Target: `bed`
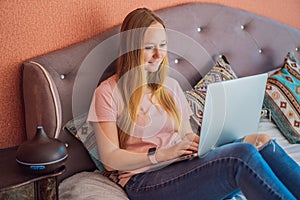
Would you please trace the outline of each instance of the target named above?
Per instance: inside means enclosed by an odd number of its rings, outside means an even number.
[[[100,174],[98,168],[85,145],[65,128],[66,124],[75,118],[87,112],[93,93],[99,82],[113,74],[115,61],[118,55],[118,25],[92,38],[59,50],[23,62],[23,92],[25,112],[26,132],[29,140],[33,137],[37,125],[42,125],[48,135],[64,142],[67,146],[69,156],[66,162],[66,172],[59,177],[59,199],[128,199],[123,190]],[[205,76],[221,57],[225,56],[238,78],[267,72],[271,74],[282,67],[288,52],[292,53],[295,59],[300,59],[300,31],[275,21],[255,14],[221,5],[204,3],[190,3],[158,10],[157,14],[164,20],[168,29],[170,75],[179,81],[184,91],[192,90],[199,80]],[[264,132],[276,139],[295,160],[300,164],[300,147],[298,139],[289,141],[279,128],[284,128],[285,124],[276,123],[273,118],[277,113],[261,119],[258,132]]]

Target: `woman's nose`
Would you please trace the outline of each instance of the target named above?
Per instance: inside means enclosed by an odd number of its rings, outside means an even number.
[[[156,49],[155,47],[153,56],[154,58],[158,58],[162,57],[163,53],[162,51],[164,50],[157,48]]]

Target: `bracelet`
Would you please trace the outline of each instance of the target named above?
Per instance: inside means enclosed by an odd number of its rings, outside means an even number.
[[[155,147],[151,148],[148,150],[148,157],[151,163],[153,164],[157,164],[158,162],[156,158],[156,156],[157,148]]]

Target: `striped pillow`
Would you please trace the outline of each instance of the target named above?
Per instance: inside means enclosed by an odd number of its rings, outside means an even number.
[[[300,98],[300,63],[292,53],[288,53],[285,58],[283,67],[271,74],[268,79],[266,88],[266,92],[264,102],[264,106],[271,111],[271,117],[282,133],[290,143],[300,143],[300,106],[299,102]]]

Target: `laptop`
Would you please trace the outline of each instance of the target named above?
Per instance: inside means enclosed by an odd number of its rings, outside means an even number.
[[[154,168],[175,162],[193,158],[196,157],[204,157],[207,153],[220,146],[231,142],[250,134],[257,133],[261,114],[265,91],[268,74],[264,72],[264,74],[255,75],[226,81],[208,84],[206,96],[201,130],[200,133],[200,141],[197,153],[186,155],[167,161],[162,162],[155,165]]]
[[[268,76],[267,74],[261,74],[232,80],[210,84],[207,90],[204,109],[202,125],[200,133],[200,141],[198,149],[198,156],[202,157],[210,151],[217,147],[231,142],[250,134],[257,133],[265,92],[266,84]]]

